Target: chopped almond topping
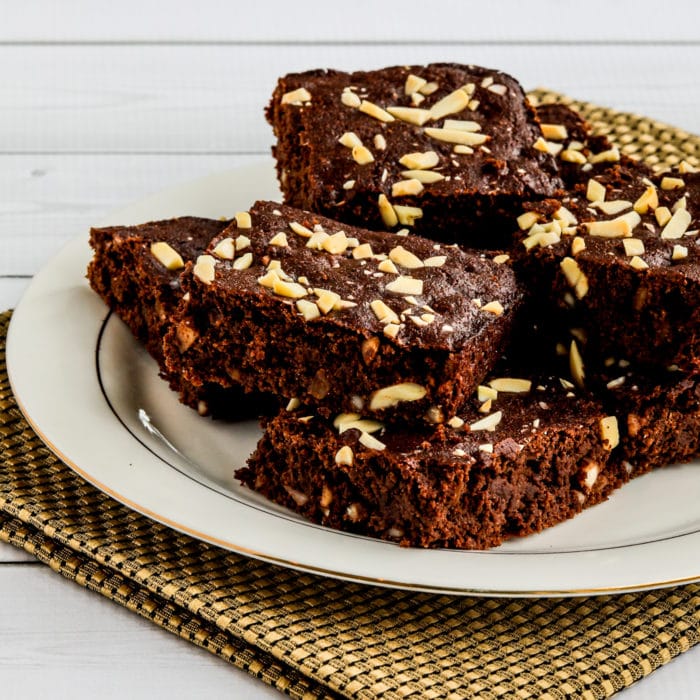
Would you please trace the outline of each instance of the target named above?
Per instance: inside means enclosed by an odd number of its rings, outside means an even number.
[[[585,375],[583,361],[577,346],[576,341],[571,341],[569,353],[569,363],[571,374],[575,384],[580,388],[584,388],[584,383]]]
[[[685,187],[685,182],[680,178],[666,176],[662,178],[660,186],[664,190],[671,190],[680,189]]]
[[[339,143],[344,146],[351,149],[357,147],[362,146],[362,142],[360,138],[353,132],[345,132],[338,140]]]
[[[205,284],[209,284],[215,279],[215,259],[210,255],[199,255],[193,269],[193,275]]]
[[[447,259],[446,254],[441,256],[434,256],[424,259],[423,263],[425,267],[440,267],[444,265]]]
[[[646,214],[649,209],[656,209],[658,206],[658,194],[656,188],[652,185],[650,185],[634,204],[634,210],[640,214]]]
[[[376,134],[373,139],[374,146],[378,150],[385,150],[387,146],[385,137],[381,134]]]
[[[489,302],[481,307],[481,311],[493,314],[496,316],[500,316],[504,313],[504,309],[499,300]]]
[[[661,232],[660,237],[663,239],[677,239],[682,237],[686,232],[690,224],[692,218],[687,209],[678,209],[672,216]]]
[[[473,423],[469,427],[470,431],[476,431],[483,430],[494,431],[497,425],[501,422],[502,416],[502,411],[498,411],[490,415]]]
[[[527,230],[531,228],[540,218],[540,214],[534,211],[530,211],[522,214],[516,220],[520,229],[523,230]]]
[[[415,383],[407,382],[386,387],[373,392],[370,398],[369,410],[379,410],[395,406],[402,402],[410,402],[420,400],[426,396],[427,390],[422,386]]]
[[[232,268],[236,270],[244,270],[249,268],[252,264],[253,260],[253,256],[251,252],[249,252],[233,261]]]
[[[625,200],[611,200],[613,201],[594,202],[592,205],[608,215],[615,215],[632,207],[633,206],[632,202]]]
[[[420,194],[424,188],[422,183],[417,179],[409,179],[405,180],[399,181],[392,185],[392,197],[409,196],[414,196]]]
[[[600,426],[601,438],[606,444],[607,449],[612,450],[619,444],[619,431],[617,418],[614,416],[606,416],[600,420]]]
[[[354,259],[361,259],[370,258],[374,255],[370,244],[366,243],[356,246],[353,251],[352,255]]]
[[[310,238],[313,234],[313,231],[302,225],[294,221],[289,223],[289,228],[296,234],[306,238]]]
[[[423,267],[424,263],[416,255],[399,245],[393,248],[389,253],[389,259],[402,267],[409,269],[415,269]]]
[[[424,131],[430,137],[443,142],[471,146],[481,145],[487,141],[488,136],[482,134],[464,131],[456,129],[433,128],[427,127]]]
[[[377,269],[382,272],[387,273],[394,274],[398,274],[398,270],[392,261],[388,259],[381,261],[378,265]]]
[[[688,255],[688,248],[684,246],[676,244],[673,248],[672,256],[672,260],[678,260],[685,259]]]
[[[571,244],[571,254],[575,256],[586,248],[585,240],[581,236],[577,236],[572,239]]]
[[[353,108],[359,108],[361,104],[361,99],[353,92],[349,90],[344,90],[341,95],[341,101],[343,105]]]
[[[416,219],[423,217],[423,212],[421,208],[408,206],[394,205],[394,211],[399,222],[400,223],[405,226],[413,226]]]
[[[410,295],[422,295],[423,291],[423,280],[401,275],[386,285],[386,291],[399,294]]]
[[[427,84],[426,80],[410,73],[407,77],[405,85],[405,95],[412,95],[417,92]]]
[[[629,262],[632,267],[639,270],[648,269],[648,265],[640,256],[634,255]]]
[[[440,173],[428,170],[405,170],[400,174],[407,179],[414,179],[423,184],[432,184],[446,178]]]
[[[512,393],[528,393],[531,389],[532,383],[530,380],[507,377],[497,378],[489,381],[489,386],[499,392]]]
[[[280,247],[288,247],[288,241],[285,232],[279,232],[269,241],[269,245]]]
[[[545,139],[558,141],[568,139],[568,132],[565,125],[559,124],[552,124],[548,123],[546,124],[541,124],[542,133]]]
[[[371,152],[364,146],[356,146],[352,148],[352,159],[360,165],[364,165],[369,163],[374,162],[374,158]]]
[[[384,326],[383,331],[385,336],[392,338],[396,338],[401,327],[400,325],[395,323],[389,322]]]
[[[384,194],[380,194],[378,198],[378,206],[381,217],[385,226],[389,228],[396,226],[398,222],[398,218],[394,208],[387,198]]]
[[[311,100],[311,95],[307,89],[302,87],[286,93],[282,96],[281,101],[282,105],[288,104],[297,105]]]
[[[481,131],[481,125],[475,121],[467,120],[460,120],[446,119],[443,124],[443,128],[469,132],[476,132]]]
[[[278,278],[276,278],[273,282],[272,288],[274,293],[281,296],[298,299],[307,295],[307,290],[300,284],[293,282],[288,282]]]
[[[335,308],[341,298],[340,295],[329,290],[315,289],[315,294],[317,295],[317,299],[316,303],[321,312],[325,315]]]
[[[363,99],[358,110],[382,122],[390,122],[394,121],[394,117],[389,113],[375,104]]]
[[[589,163],[594,164],[602,162],[618,162],[620,159],[620,153],[616,146],[610,149],[591,156],[588,159]]]
[[[413,107],[391,107],[387,107],[387,112],[396,118],[404,122],[419,126],[421,126],[431,119],[431,114],[429,110]]]
[[[400,320],[397,314],[381,300],[377,299],[370,302],[370,307],[379,321],[382,323],[390,323],[399,324]]]
[[[672,216],[671,211],[667,207],[663,206],[664,207],[659,207],[654,211],[657,222],[660,226],[665,226],[670,220]]]
[[[399,162],[406,167],[412,170],[424,170],[434,168],[439,162],[439,155],[434,151],[428,151],[426,152],[419,152],[409,153],[403,156],[399,160]]]
[[[559,155],[560,159],[566,162],[569,162],[577,164],[585,164],[587,161],[586,157],[579,151],[570,148],[561,151]]]
[[[606,187],[592,178],[588,181],[586,197],[590,202],[601,202],[605,200],[606,196]]]
[[[299,311],[304,318],[304,319],[308,321],[320,317],[320,312],[318,306],[313,302],[303,299],[301,299],[296,302],[296,306]]]
[[[352,450],[348,445],[343,445],[337,452],[335,456],[335,463],[341,465],[352,466],[354,457]]]
[[[167,269],[173,271],[180,269],[184,267],[184,262],[179,253],[166,242],[161,241],[151,244],[150,249],[151,254]]]
[[[493,259],[493,262],[497,264],[503,264],[507,262],[510,258],[510,254],[498,254],[500,255],[496,255]],[[427,265],[427,260],[426,263]]]
[[[431,119],[436,120],[440,119],[450,114],[458,113],[467,107],[469,101],[469,97],[462,89],[457,89],[441,99],[432,106],[430,110],[430,115]]]

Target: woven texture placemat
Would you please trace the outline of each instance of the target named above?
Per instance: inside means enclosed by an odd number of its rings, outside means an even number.
[[[646,675],[700,641],[700,584],[635,594],[582,598],[525,600],[443,596],[391,590],[321,578],[272,566],[199,542],[136,514],[90,486],[63,464],[45,446],[22,417],[10,389],[5,365],[5,337],[11,313],[0,314],[0,539],[28,551],[56,571],[215,654],[295,698],[541,698],[606,698]],[[621,114],[540,91],[534,96],[541,101],[565,100],[581,111],[599,132],[605,131],[627,154],[641,156],[659,168],[685,161],[700,166],[700,139],[648,119]]]

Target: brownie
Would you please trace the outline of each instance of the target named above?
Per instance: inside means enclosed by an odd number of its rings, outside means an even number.
[[[527,212],[518,220],[521,230],[512,251],[516,269],[526,282],[536,302],[532,307],[541,319],[556,328],[579,328],[587,337],[589,354],[600,363],[607,357],[632,358],[642,367],[664,368],[674,364],[689,373],[700,369],[700,252],[696,238],[700,224],[700,173],[670,173],[647,178],[637,170],[623,167],[590,179],[559,200],[549,200],[526,206]]]
[[[505,344],[522,295],[510,269],[452,245],[440,244],[420,237],[370,231],[343,225],[315,214],[271,202],[257,202],[247,217],[235,222],[210,243],[209,251],[183,273],[182,284],[189,294],[179,307],[164,344],[169,371],[195,386],[210,382],[224,387],[240,386],[247,391],[269,391],[288,400],[299,400],[327,417],[341,411],[362,411],[369,415],[438,422],[459,406],[494,365]]]
[[[90,244],[94,251],[94,256],[88,267],[88,279],[92,288],[123,321],[159,364],[160,372],[183,402],[200,413],[229,418],[242,417],[242,408],[248,416],[256,415],[271,402],[269,398],[256,397],[243,403],[240,389],[230,390],[211,383],[205,383],[196,387],[182,381],[180,375],[168,372],[165,367],[162,346],[163,338],[170,325],[173,312],[182,296],[180,276],[186,262],[194,259],[204,251],[210,240],[228,226],[230,222],[193,217],[182,217],[134,226],[119,226],[90,229]]]
[[[371,71],[348,73],[335,70],[316,70],[288,75],[280,79],[265,114],[278,140],[273,150],[285,203],[314,211],[342,221],[371,228],[394,230],[404,228],[433,239],[475,247],[500,248],[510,240],[512,222],[522,200],[551,196],[562,186],[553,157],[534,146],[541,134],[534,111],[517,81],[506,73],[477,66],[441,63],[420,66],[400,66]]]
[[[620,166],[629,169],[635,169],[644,176],[652,176],[652,169],[641,162],[622,154],[616,146],[604,135],[594,133],[590,125],[572,108],[561,103],[550,103],[537,106],[536,110],[543,136],[543,142],[539,142],[539,147],[544,147],[555,157],[560,175],[567,189],[571,189],[578,184],[587,182],[589,178],[615,170]]]
[[[628,478],[628,472],[614,456],[617,442],[616,418],[606,414],[601,405],[564,387],[558,377],[523,378],[508,376],[493,377],[497,381],[480,389],[482,402],[475,395],[448,423],[411,430],[400,426],[386,426],[355,414],[340,414],[332,423],[303,407],[294,412],[284,411],[269,421],[254,454],[236,475],[246,486],[322,525],[418,547],[489,548],[509,538],[531,534],[558,523],[605,498]],[[498,387],[496,399],[487,393]]]

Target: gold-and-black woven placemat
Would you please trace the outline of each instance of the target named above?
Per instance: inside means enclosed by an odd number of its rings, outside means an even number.
[[[29,552],[61,574],[223,658],[295,698],[502,698],[606,698],[646,675],[700,641],[700,584],[617,596],[536,600],[459,597],[391,590],[321,578],[248,559],[187,537],[129,510],[82,480],[49,451],[23,418],[10,389],[5,360],[5,339],[11,313],[0,314],[0,539]],[[700,139],[647,119],[568,100],[627,153],[661,168],[684,161],[700,166]],[[566,99],[540,90],[534,97],[542,101]]]

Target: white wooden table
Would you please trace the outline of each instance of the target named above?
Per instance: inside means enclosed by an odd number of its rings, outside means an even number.
[[[167,186],[219,170],[231,169],[269,151],[272,135],[261,113],[279,73],[315,67],[367,68],[393,64],[456,61],[497,67],[516,75],[526,87],[545,86],[606,105],[647,114],[700,134],[700,12],[694,0],[671,3],[590,0],[582,5],[552,0],[484,2],[428,2],[377,3],[365,0],[335,5],[327,1],[259,2],[123,0],[119,3],[37,0],[13,3],[4,1],[0,24],[0,308],[14,307],[32,276],[67,240],[83,234],[112,209]],[[278,693],[205,653],[67,581],[8,546],[0,545],[0,694],[3,698],[66,697],[103,698],[278,697]],[[697,698],[700,691],[700,648],[696,648],[620,695],[624,700]]]

